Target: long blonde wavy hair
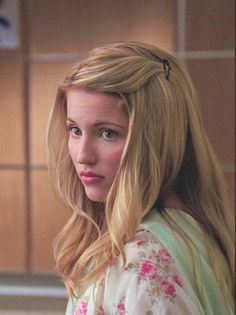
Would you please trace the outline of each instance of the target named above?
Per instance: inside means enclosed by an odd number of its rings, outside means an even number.
[[[126,263],[125,243],[133,240],[139,226],[146,214],[156,205],[164,208],[167,195],[174,194],[188,213],[198,221],[206,237],[210,262],[223,293],[226,298],[231,295],[233,266],[232,255],[232,240],[226,217],[227,210],[225,182],[219,164],[205,133],[198,106],[198,100],[192,83],[183,66],[171,55],[151,45],[133,42],[121,42],[96,48],[74,66],[71,73],[59,87],[55,103],[50,116],[47,140],[48,141],[49,163],[58,190],[65,203],[74,210],[72,216],[57,238],[54,245],[57,267],[71,293],[75,295],[78,289],[100,281],[112,260],[120,254]],[[94,202],[88,199],[68,153],[68,133],[66,129],[67,101],[67,92],[71,87],[106,93],[112,93],[122,100],[124,109],[129,117],[129,129],[126,143],[117,175],[107,197],[105,204]]]

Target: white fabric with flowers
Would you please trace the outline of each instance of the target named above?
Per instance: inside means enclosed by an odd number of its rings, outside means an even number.
[[[104,281],[95,287],[89,287],[79,299],[70,298],[67,306],[66,315],[187,315],[233,315],[234,313],[230,306],[226,304],[221,294],[221,290],[216,281],[214,273],[210,265],[203,235],[198,223],[189,215],[180,210],[170,209],[164,209],[165,213],[188,237],[195,246],[195,250],[191,254],[187,245],[174,231],[161,213],[154,208],[144,219],[134,240],[126,244],[125,248],[127,255],[127,264],[123,267],[123,261],[121,257],[114,260],[107,270]],[[195,274],[193,270],[193,260],[195,267]],[[201,285],[200,292],[197,282]]]
[[[163,315],[177,314],[188,315],[200,315],[190,297],[190,289],[186,280],[181,274],[167,249],[148,231],[143,230],[138,232],[134,241],[126,245],[128,262],[126,267],[123,267],[122,258],[115,259],[108,269],[104,283],[97,287],[94,292],[92,288],[88,289],[85,294],[75,301],[71,300],[68,306],[66,314],[71,315],[114,315],[126,315],[130,314],[135,315],[150,315],[154,314]]]

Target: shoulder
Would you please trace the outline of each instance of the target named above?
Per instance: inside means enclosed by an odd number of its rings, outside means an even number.
[[[135,239],[125,245],[127,260],[125,266],[121,256],[117,257],[110,265],[106,273],[104,281],[94,290],[90,287],[87,291],[76,303],[71,314],[75,315],[82,314],[88,315],[93,314],[105,315],[112,314],[120,315],[131,314],[141,315],[146,314],[154,314],[165,315],[169,314],[196,315],[200,314],[189,295],[187,282],[178,270],[174,261],[170,253],[154,235],[146,230],[141,230],[136,234]],[[68,308],[68,315],[71,310],[71,304]]]
[[[171,255],[168,251],[154,235],[145,230],[141,230],[137,234],[135,238],[132,242],[126,244],[127,261],[124,267],[121,257],[115,259],[109,268],[107,274],[105,290],[106,301],[112,301],[113,305],[109,305],[111,309],[122,307],[128,310],[131,310],[137,314],[145,314],[149,311],[160,311],[161,308],[177,307],[176,303],[183,293],[185,289],[185,281],[177,269]]]
[[[170,253],[153,234],[145,230],[140,230],[137,234],[135,238],[132,242],[126,244],[125,248],[127,255],[127,261],[124,267],[123,265],[123,261],[120,257],[114,260],[109,268],[108,273],[109,278],[129,277],[129,275],[134,276],[138,286],[141,285],[146,282],[147,282],[156,288],[161,295],[165,295],[167,286],[169,283],[169,289],[173,289],[168,292],[167,296],[174,296],[176,290],[176,285],[182,286],[183,282],[177,272],[174,262]],[[168,282],[171,281],[172,285]],[[158,290],[162,288],[164,290]]]
[[[153,279],[160,278],[162,274],[166,276],[170,269],[173,264],[173,260],[169,252],[153,234],[145,230],[140,230],[137,234],[134,240],[126,244],[125,248],[127,256],[127,261],[124,267],[121,257],[114,260],[110,268],[110,272],[116,271],[117,273],[121,272],[127,275],[130,273],[135,273],[139,280],[139,282],[148,278]]]

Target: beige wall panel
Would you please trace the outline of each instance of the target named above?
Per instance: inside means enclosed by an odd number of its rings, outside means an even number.
[[[32,48],[35,53],[74,53],[83,52],[103,43],[107,43],[119,40],[135,40],[144,41],[155,44],[170,51],[175,50],[176,34],[176,1],[172,0],[167,0],[163,1],[153,0],[146,1],[140,0],[134,0],[130,1],[124,0],[94,0],[80,1],[76,0],[70,1],[65,0],[53,1],[41,0],[43,1],[32,1]]]
[[[234,60],[228,59],[227,60],[221,59],[217,60],[189,60],[187,64],[196,87],[199,92],[201,103],[201,108],[206,129],[210,138],[221,161],[225,164],[235,164],[235,109],[234,105],[235,95],[234,66]]]
[[[25,129],[24,109],[23,94],[23,72],[22,65],[17,63],[4,63],[0,62],[0,85],[1,89],[0,104],[0,118],[1,116],[0,125],[0,163],[11,163],[15,164],[20,163],[25,163]]]
[[[0,272],[25,272],[27,267],[27,257],[28,253],[27,246],[27,225],[26,214],[27,216],[26,202],[25,179],[25,172],[22,170],[1,170],[0,173]]]
[[[51,185],[47,171],[33,171],[33,198],[32,221],[32,255],[31,259],[32,265],[32,271],[38,273],[42,273],[55,272],[55,264],[53,254],[52,243],[59,231],[65,224],[71,214],[71,210],[65,208],[58,200]]]
[[[185,2],[187,7],[186,14],[186,48],[189,50],[227,50],[234,49],[235,41],[235,0],[202,0],[198,1],[194,0],[189,0]]]
[[[73,63],[65,62],[58,63],[36,63],[32,65],[32,118],[31,122],[32,136],[32,159],[33,163],[46,163],[46,144],[45,140],[47,123],[51,107],[53,106],[56,95],[58,84],[63,80],[70,70]]]

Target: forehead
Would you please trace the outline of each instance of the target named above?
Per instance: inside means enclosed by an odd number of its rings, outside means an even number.
[[[110,94],[91,91],[87,91],[83,89],[76,89],[72,88],[74,89],[69,89],[67,96],[67,117],[73,118],[70,116],[77,117],[85,116],[88,117],[92,117],[96,116],[103,117],[101,116],[108,117],[126,115],[123,107],[123,103],[120,97],[115,95]]]

